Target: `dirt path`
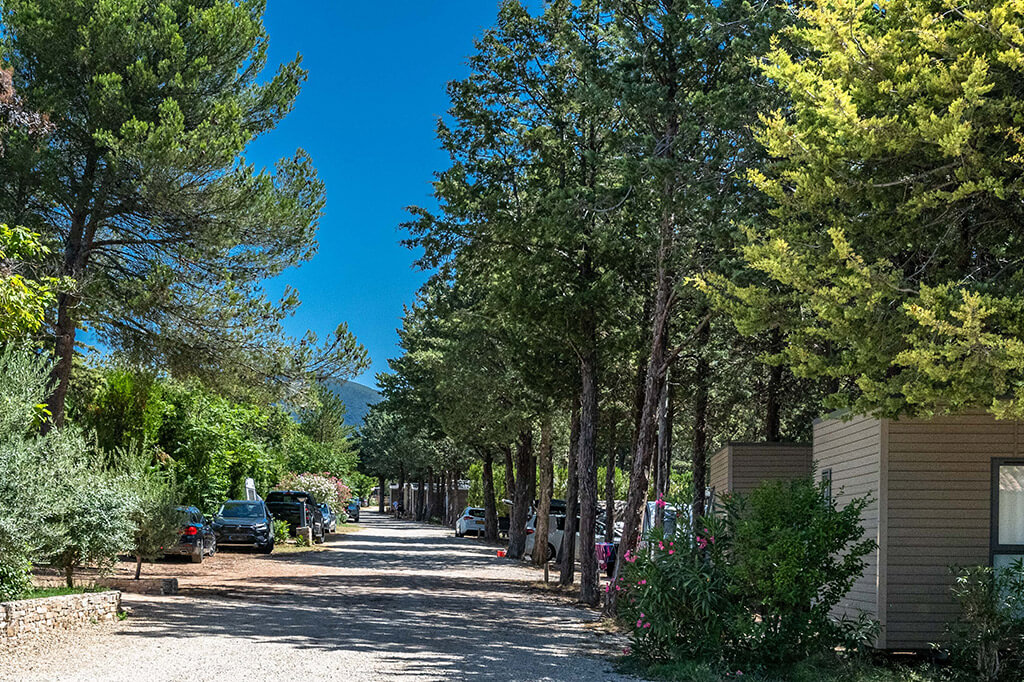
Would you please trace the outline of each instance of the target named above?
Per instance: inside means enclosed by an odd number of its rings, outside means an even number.
[[[184,593],[174,597],[124,596],[133,613],[127,621],[29,641],[0,653],[0,680],[145,680],[149,681],[246,679],[281,680],[623,680],[599,654],[614,651],[615,645],[585,626],[594,616],[526,587],[538,574],[494,556],[494,550],[473,539],[455,539],[450,530],[395,520],[364,511],[364,530],[335,538],[320,552],[264,557],[221,554],[199,566],[177,566]]]

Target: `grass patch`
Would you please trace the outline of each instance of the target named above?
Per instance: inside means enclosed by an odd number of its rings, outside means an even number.
[[[336,527],[335,532],[331,535],[338,534],[344,534],[356,532],[362,530],[364,527],[357,523],[348,523],[340,524]]]
[[[273,554],[296,554],[322,551],[327,548],[321,545],[300,545],[289,543],[285,544],[276,544],[273,551]]]
[[[95,586],[68,587],[64,586],[60,587],[44,587],[34,588],[26,592],[20,599],[34,599],[58,596],[63,596],[76,594],[95,593],[108,591],[109,588],[103,586],[93,585]]]
[[[620,666],[622,671],[654,680],[665,680],[671,682],[731,682],[737,680],[748,682],[951,682],[958,678],[948,669],[943,669],[924,663],[914,665],[890,663],[886,662],[818,660],[805,661],[784,672],[768,672],[753,670],[732,670],[698,661],[682,661],[646,665],[626,658]]]

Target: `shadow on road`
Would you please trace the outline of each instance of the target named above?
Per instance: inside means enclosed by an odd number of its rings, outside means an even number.
[[[580,653],[583,637],[577,622],[588,613],[524,592],[525,582],[505,560],[494,557],[492,548],[467,539],[457,539],[436,527],[394,520],[374,513],[365,515],[366,529],[356,534],[336,536],[326,551],[259,558],[275,565],[273,573],[253,575],[236,584],[189,589],[187,598],[144,601],[133,614],[131,636],[184,638],[206,636],[236,637],[315,650],[362,650],[391,661],[395,679],[433,679],[450,676],[478,680],[546,679],[577,680],[566,657]],[[296,566],[295,576],[282,575],[282,564]]]

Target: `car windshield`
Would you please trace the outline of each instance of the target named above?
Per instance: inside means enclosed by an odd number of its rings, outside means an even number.
[[[222,505],[218,514],[223,517],[248,518],[258,518],[263,516],[262,504],[258,502],[230,502]]]

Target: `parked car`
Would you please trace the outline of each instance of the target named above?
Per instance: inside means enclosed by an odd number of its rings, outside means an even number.
[[[272,517],[263,501],[239,500],[229,500],[222,504],[211,525],[216,535],[217,541],[220,545],[241,545],[255,547],[259,552],[270,553],[274,550],[274,538],[272,528]]]
[[[565,524],[567,517],[563,514],[551,514],[549,518],[548,543],[548,558],[560,563]],[[525,547],[525,554],[533,556],[535,543],[536,513],[534,513],[527,524],[527,535]],[[596,542],[602,542],[605,534],[605,524],[597,519],[596,526]],[[575,553],[577,559],[581,554],[580,539],[577,531]],[[613,539],[616,543],[620,540],[617,532]],[[579,520],[577,516],[577,529],[579,528]]]
[[[289,524],[289,529],[292,534],[296,533],[298,527],[307,527],[311,528],[314,543],[322,543],[325,535],[324,520],[319,506],[311,493],[304,491],[279,490],[268,493],[264,502],[274,518],[283,520]]]
[[[325,532],[330,533],[336,532],[337,524],[337,516],[331,509],[327,503],[321,503],[319,506],[324,519]]]
[[[361,507],[359,498],[355,498],[349,502],[346,510],[349,518],[355,522],[359,522],[360,518],[360,511]]]
[[[197,507],[191,506],[181,506],[176,508],[182,519],[181,535],[178,544],[163,548],[164,556],[188,556],[193,563],[201,563],[206,555],[212,556],[216,553],[217,539],[212,527]]]
[[[485,532],[485,511],[483,508],[467,507],[462,513],[456,522],[455,529],[455,533],[456,537],[463,537],[468,533],[473,532],[479,537]]]

